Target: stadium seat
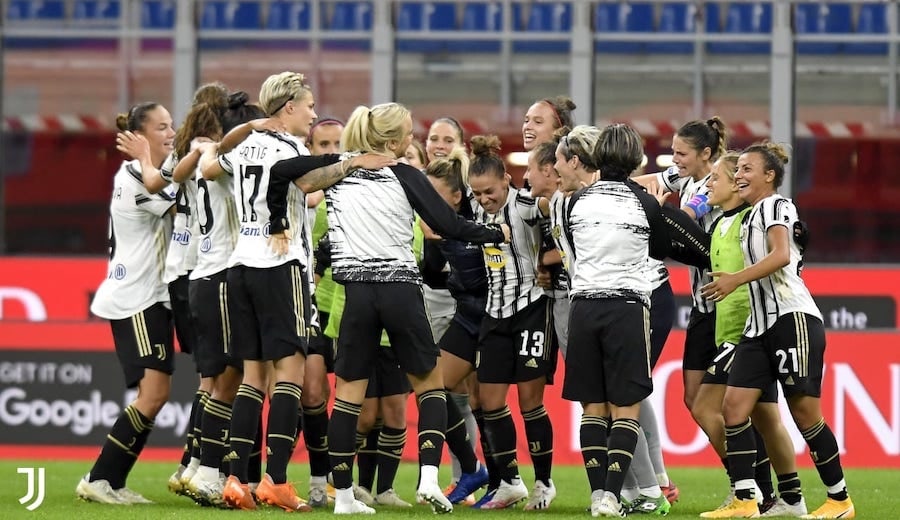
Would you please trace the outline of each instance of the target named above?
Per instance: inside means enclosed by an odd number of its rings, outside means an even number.
[[[888,33],[887,14],[887,5],[883,3],[868,3],[860,6],[859,9],[858,19],[855,30],[856,34],[863,34],[867,35]],[[849,54],[885,55],[888,51],[888,44],[884,43],[847,43],[844,47],[844,51]]]
[[[398,9],[396,22],[397,36],[397,49],[401,51],[426,52],[437,52],[447,49],[447,40],[406,39],[402,33],[406,31],[451,31],[456,29],[456,4],[452,2],[437,2],[427,3],[401,2]]]
[[[772,30],[772,5],[767,2],[730,2],[727,9],[724,29],[724,33],[743,34],[770,34]],[[710,53],[736,54],[766,54],[771,52],[771,44],[767,42],[712,42],[707,46]]]
[[[152,29],[170,29],[174,27],[175,19],[175,0],[144,0],[142,7],[142,27]]]
[[[212,0],[206,0],[202,5],[200,28],[209,30],[252,29],[261,29],[261,22],[260,3],[256,1]]]
[[[102,0],[80,0],[75,2],[73,13],[73,19],[77,21],[109,23],[113,23],[117,22],[120,16],[120,12],[121,4],[119,0],[104,1]]]
[[[695,33],[696,13],[696,8],[695,4],[675,3],[667,3],[662,6],[657,33],[670,33],[691,34]],[[647,49],[649,53],[677,54],[693,52],[694,44],[689,42],[658,42],[654,41],[647,44]]]
[[[65,6],[63,0],[12,0],[8,2],[6,14],[5,15],[8,20],[19,20],[23,21],[28,20],[38,22],[56,21],[63,22],[65,15]]]
[[[327,19],[326,26],[333,31],[368,31],[372,29],[373,6],[371,1],[337,1],[332,5],[331,16]],[[337,40],[325,41],[323,46],[332,49],[343,49],[368,50],[371,46],[371,38],[365,38],[360,40]]]
[[[278,0],[271,2],[266,20],[265,27],[269,29],[282,30],[309,30],[311,27],[311,22],[310,5],[308,1]]]
[[[795,4],[795,33],[800,34],[843,34],[851,32],[851,8],[849,4],[841,3]],[[835,42],[821,43],[803,42],[797,44],[797,54],[837,54],[844,44]]]
[[[461,25],[461,30],[466,31],[494,33],[501,30],[502,24],[502,6],[500,2],[494,1],[492,2],[473,2],[464,4]],[[498,52],[501,44],[495,40],[482,40],[460,41],[448,41],[448,49],[461,52]]]
[[[339,1],[334,3],[332,14],[328,24],[329,29],[337,31],[349,31],[370,30],[372,26],[372,6],[371,2]]]
[[[649,2],[629,2],[615,1],[613,2],[602,2],[597,5],[594,16],[594,29],[595,33],[644,32],[652,32],[654,28],[654,11],[653,4]],[[631,42],[600,41],[595,43],[595,50],[599,53],[634,53],[643,51],[645,47],[643,43]]]
[[[570,3],[532,3],[523,29],[528,32],[539,32],[570,33],[572,26],[572,9]],[[513,46],[514,52],[542,52],[565,53],[569,52],[570,46],[569,41],[529,41],[525,40],[514,42]]]

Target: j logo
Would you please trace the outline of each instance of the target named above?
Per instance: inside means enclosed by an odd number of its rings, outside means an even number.
[[[29,511],[33,511],[41,505],[45,496],[45,468],[22,467],[24,468],[17,468],[17,473],[23,474],[27,475],[27,483],[28,485],[26,494],[19,499],[20,504],[25,504],[31,501],[26,507]]]

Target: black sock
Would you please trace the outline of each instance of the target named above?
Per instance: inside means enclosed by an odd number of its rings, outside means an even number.
[[[121,413],[108,434],[102,449],[89,474],[89,481],[107,480],[113,489],[119,489],[124,486],[128,475],[141,452],[153,427],[153,421],[147,418],[132,405],[128,405]]]
[[[519,474],[516,455],[517,443],[515,426],[508,405],[499,409],[484,412],[485,422],[485,429],[497,469],[499,477],[509,482]]]
[[[226,446],[229,442],[228,435],[231,421],[232,405],[209,397],[204,408],[201,423],[201,433],[200,437],[201,451],[200,461],[202,466],[219,468],[226,453]]]
[[[723,458],[720,458],[720,461],[724,468],[728,477],[730,484],[733,489],[734,485],[734,478],[732,477],[729,465],[727,456]]]
[[[232,416],[230,436],[230,442],[231,450],[228,455],[231,463],[230,474],[235,476],[242,483],[248,483],[248,470],[250,463],[250,456],[257,441],[261,441],[257,436],[263,402],[265,396],[264,392],[249,385],[241,384],[238,390],[232,409]]]
[[[312,406],[303,410],[302,428],[306,446],[308,451],[310,472],[311,476],[327,476],[329,468],[327,435],[328,427],[328,415],[326,403],[322,401],[321,405]]]
[[[457,457],[462,473],[474,473],[477,468],[477,461],[475,453],[469,440],[465,421],[457,404],[452,398],[446,399],[447,407],[447,424],[446,443],[449,450]]]
[[[796,505],[802,498],[802,491],[801,482],[797,472],[781,475],[777,475],[779,497],[790,505]]]
[[[731,475],[735,483],[754,479],[754,471],[753,467],[756,459],[756,447],[754,431],[749,418],[742,423],[730,426],[725,425],[726,448]],[[747,500],[754,497],[754,489],[735,489],[736,497],[743,500]]]
[[[630,467],[637,442],[637,436],[642,434],[639,422],[633,419],[617,419],[612,422],[609,433],[608,440],[606,485],[603,489],[608,492],[619,498],[625,477]]]
[[[274,384],[268,415],[267,441],[267,456],[266,473],[271,477],[274,484],[284,484],[287,480],[287,466],[293,451],[293,446],[296,439],[300,400],[302,393],[302,388],[293,382],[279,381]]]
[[[191,444],[192,447],[190,457],[200,460],[201,455],[202,420],[205,408],[210,398],[210,393],[204,390],[199,390],[198,393],[202,393],[199,404],[199,408],[196,412],[192,409],[192,415],[190,419],[192,424],[193,434],[193,438]]]
[[[186,439],[180,464],[185,467],[189,465],[193,450],[194,436],[194,426],[198,412],[201,408],[201,402],[204,396],[204,395],[208,396],[207,392],[198,389],[195,393],[192,404],[186,434]]]
[[[407,438],[407,429],[399,429],[383,426],[378,439],[377,466],[377,487],[373,490],[379,494],[393,487],[394,480],[397,473],[403,450],[405,446]]]
[[[553,448],[553,427],[544,406],[540,406],[532,410],[522,412],[525,432],[536,480],[542,481],[549,488],[552,468]]]
[[[609,424],[609,418],[582,414],[580,428],[580,441],[584,465],[591,491],[604,490],[606,485],[607,463],[607,443]]]
[[[253,443],[248,462],[247,477],[249,483],[259,483],[262,479],[262,461],[263,441],[265,437],[264,432],[264,423],[261,408],[257,420],[255,443]]]
[[[828,487],[835,486],[844,479],[836,438],[823,418],[817,424],[801,433],[809,448],[811,457],[822,481]],[[840,501],[849,498],[845,488],[837,493],[828,493],[829,498]]]
[[[443,389],[436,389],[423,392],[417,396],[419,410],[418,425],[419,467],[427,465],[439,467],[442,454],[447,425],[447,417],[446,394]]]
[[[486,431],[484,413],[483,409],[479,408],[473,410],[473,414],[479,431],[479,439],[484,458],[484,463],[489,475],[488,489],[492,490],[498,487],[501,479],[499,471],[493,456]]]
[[[774,488],[771,475],[771,464],[767,452],[764,440],[758,430],[754,427],[753,429],[757,451],[754,466],[754,478],[761,492],[763,500],[769,500],[775,498]]]
[[[373,490],[378,461],[378,439],[383,426],[383,421],[379,418],[367,434],[357,431],[356,434],[356,446],[358,475],[357,480],[358,485],[370,491]]]
[[[361,409],[361,405],[344,401],[336,398],[329,423],[328,432],[329,454],[333,484],[336,489],[348,489],[352,487],[352,469],[355,452],[355,436],[358,419]]]

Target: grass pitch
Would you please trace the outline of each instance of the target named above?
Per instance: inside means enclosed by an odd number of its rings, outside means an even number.
[[[226,511],[199,507],[186,498],[167,492],[166,481],[175,468],[175,463],[138,462],[128,482],[128,486],[157,503],[143,506],[109,506],[83,502],[75,498],[74,489],[78,481],[90,468],[90,462],[10,461],[0,462],[0,519],[92,519],[102,520],[188,518],[197,520],[219,518],[279,518],[286,514],[278,509],[263,507],[255,512]],[[522,518],[535,516],[544,519],[591,518],[585,509],[589,504],[589,493],[583,469],[576,466],[559,466],[554,468],[553,478],[559,494],[548,511],[525,512],[519,507],[502,511],[477,511],[458,505],[452,514],[454,518],[465,517]],[[879,520],[900,519],[900,470],[855,469],[847,471],[846,479],[857,510],[857,518]],[[675,519],[697,518],[700,512],[713,509],[720,504],[727,491],[726,478],[722,470],[711,468],[671,468],[670,475],[681,491],[681,500],[673,506],[669,517]],[[42,505],[33,511],[27,511],[18,499],[27,492],[26,476],[16,472],[18,467],[44,467],[46,476],[46,495]],[[801,477],[807,504],[813,510],[825,499],[825,491],[814,470],[801,470]],[[395,483],[395,490],[407,501],[414,502],[417,466],[403,463]],[[382,518],[415,518],[431,514],[429,506],[415,506],[411,509],[379,508],[375,516]],[[294,464],[290,469],[290,475],[301,496],[306,496],[308,469],[305,464]],[[330,508],[307,513],[304,517],[330,518],[332,514]],[[533,482],[531,467],[522,467],[523,475],[530,489]],[[441,483],[449,482],[449,468],[441,468]]]

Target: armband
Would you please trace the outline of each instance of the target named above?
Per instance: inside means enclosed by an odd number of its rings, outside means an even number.
[[[711,209],[708,204],[708,196],[703,194],[697,194],[686,203],[684,205],[692,210],[695,215],[695,219],[699,219],[709,213]]]

